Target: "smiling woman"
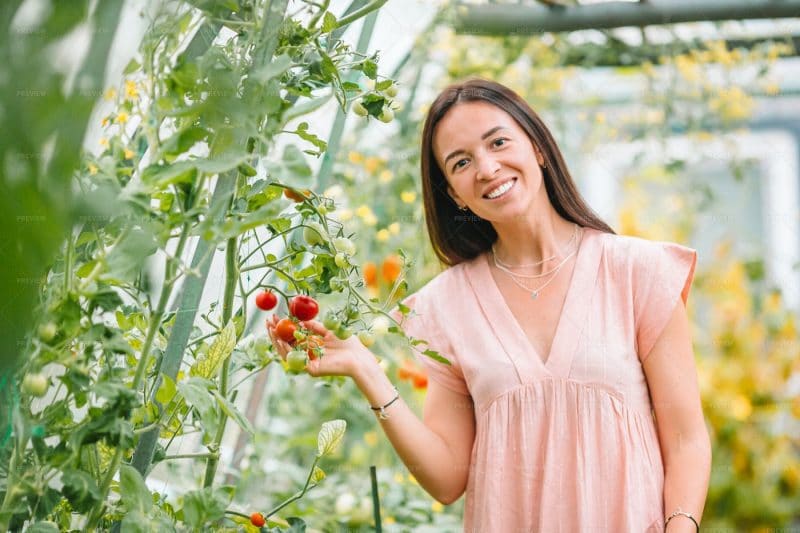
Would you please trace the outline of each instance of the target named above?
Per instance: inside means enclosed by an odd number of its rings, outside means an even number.
[[[669,531],[689,531],[702,517],[710,468],[710,445],[703,419],[685,309],[697,259],[696,250],[677,244],[619,235],[595,215],[578,192],[552,135],[531,108],[508,88],[490,81],[474,79],[446,88],[432,104],[423,130],[421,165],[426,220],[434,250],[447,268],[402,302],[413,314],[393,312],[406,334],[424,340],[451,364],[419,355],[430,377],[422,428],[402,404],[393,405],[395,417],[381,423],[397,451],[426,491],[444,504],[452,503],[465,494],[464,531],[664,531],[669,516]],[[364,370],[356,381],[368,397],[390,398],[386,376]],[[446,320],[439,310],[444,300],[449,304]]]

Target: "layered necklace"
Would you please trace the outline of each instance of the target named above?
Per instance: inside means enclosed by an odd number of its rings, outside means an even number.
[[[541,291],[554,279],[560,270],[570,257],[576,253],[580,245],[579,241],[574,247],[570,253],[566,255],[556,267],[549,271],[541,274],[533,275],[517,274],[510,269],[515,268],[525,268],[539,265],[558,258],[556,254],[549,258],[530,264],[514,265],[507,264],[498,259],[494,244],[492,246],[492,254],[494,263],[497,268],[510,276],[513,282],[520,287],[530,293],[531,299],[536,299]],[[530,279],[544,277],[553,274],[545,283],[536,288],[530,287],[521,281],[523,279]],[[574,229],[571,237],[566,246],[569,246],[576,238],[578,231],[578,225],[574,223]],[[581,242],[583,232],[581,230]]]

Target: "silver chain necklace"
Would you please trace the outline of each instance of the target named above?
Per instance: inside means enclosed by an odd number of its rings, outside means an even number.
[[[534,263],[526,264],[514,265],[508,264],[497,258],[495,244],[494,242],[492,245],[492,252],[495,259],[495,263],[499,266],[501,265],[507,268],[521,268],[526,267],[537,266],[550,260],[557,259],[558,255],[559,254],[555,254],[549,258],[544,259]],[[574,240],[577,234],[578,226],[575,222],[574,224],[573,232],[570,239],[565,246],[565,249]],[[541,275],[536,276],[541,278]]]
[[[560,270],[570,257],[575,254],[580,246],[580,241],[575,250],[569,253],[554,270],[555,272],[551,278],[538,288],[532,288],[525,285],[518,280],[517,279],[518,275],[501,268],[497,265],[496,256],[493,250],[493,256],[495,264],[499,269],[509,274],[513,282],[523,289],[530,293],[531,299],[536,299],[541,291],[554,279]],[[582,240],[582,232],[581,234],[581,242]]]

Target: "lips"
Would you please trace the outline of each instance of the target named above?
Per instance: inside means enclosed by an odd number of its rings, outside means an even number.
[[[488,195],[489,194],[506,183],[518,179],[515,177],[511,177],[511,178],[501,181],[498,183],[494,184],[486,189],[483,194],[482,197],[489,200]]]

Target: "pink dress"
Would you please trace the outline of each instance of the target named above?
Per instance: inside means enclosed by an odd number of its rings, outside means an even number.
[[[409,335],[429,341],[429,346],[450,360],[449,366],[418,353],[418,358],[432,380],[460,394],[473,396],[476,414],[476,437],[473,445],[464,512],[465,533],[579,532],[627,532],[664,531],[663,491],[664,472],[651,401],[641,362],[655,343],[679,300],[686,302],[694,274],[697,252],[679,244],[611,234],[586,227],[549,356],[544,360],[538,355],[509,309],[490,272],[488,253],[443,271],[403,301],[418,314],[406,318],[403,328]],[[536,313],[536,304],[531,301],[531,313]]]

